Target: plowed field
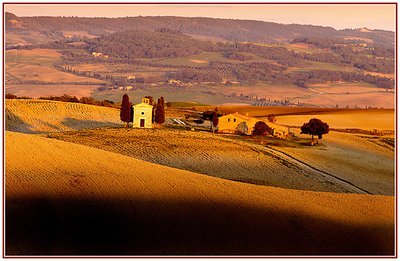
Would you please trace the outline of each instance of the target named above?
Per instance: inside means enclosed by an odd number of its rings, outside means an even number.
[[[26,134],[6,132],[6,255],[100,255],[211,254],[316,255],[366,255],[394,255],[394,197],[313,192],[291,190],[234,182],[158,165],[93,148]]]

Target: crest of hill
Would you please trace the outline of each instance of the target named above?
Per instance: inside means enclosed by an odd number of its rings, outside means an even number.
[[[24,27],[14,27],[8,23],[6,25],[6,31],[34,31],[52,35],[56,32],[61,35],[63,31],[85,31],[92,35],[98,36],[112,32],[131,30],[141,30],[152,31],[162,28],[166,28],[182,32],[184,34],[208,36],[221,38],[230,41],[239,41],[267,43],[272,43],[289,42],[295,38],[312,36],[317,37],[336,37],[355,36],[371,38],[374,42],[386,45],[394,46],[394,40],[395,36],[394,32],[379,30],[371,30],[367,33],[352,29],[344,30],[336,30],[330,27],[308,25],[290,24],[282,24],[270,22],[247,20],[224,19],[197,17],[179,17],[169,16],[145,17],[101,18],[63,17],[15,17],[15,15],[7,14],[8,17],[13,17],[22,23]]]
[[[7,234],[6,254],[34,254],[115,254],[261,254],[286,255],[295,254],[394,255],[394,197],[311,192],[252,185],[215,178],[141,161],[133,158],[84,146],[27,134],[6,132],[6,166]]]
[[[17,19],[18,17],[14,14],[9,12],[5,12],[5,19],[6,21],[13,20]]]
[[[11,131],[29,133],[40,133],[76,130],[90,128],[121,126],[118,109],[84,104],[53,101],[41,100],[32,100],[6,99],[5,108],[6,130]]]

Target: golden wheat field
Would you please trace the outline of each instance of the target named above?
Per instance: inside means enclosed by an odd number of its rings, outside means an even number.
[[[117,109],[81,104],[39,100],[6,100],[6,130],[30,133],[45,133],[49,137],[118,153],[150,162],[221,178],[255,184],[306,190],[336,192],[360,192],[355,186],[367,192],[375,194],[394,195],[394,147],[387,144],[392,138],[378,138],[373,136],[332,132],[324,136],[321,146],[313,147],[302,145],[309,142],[309,136],[299,134],[299,130],[292,129],[303,141],[285,144],[273,139],[264,141],[264,145],[251,143],[229,136],[198,132],[169,129],[170,128],[143,130],[139,129],[124,129],[119,119],[119,113]],[[338,118],[353,115],[352,110],[342,111],[322,110],[322,112],[330,112]],[[310,115],[296,115],[294,116],[277,116],[277,123],[281,123],[285,117],[301,117],[305,122],[309,120]],[[341,184],[337,178],[345,179],[353,185]],[[185,116],[181,113],[172,114],[169,109],[166,115]],[[328,177],[319,171],[325,172],[338,178]],[[291,157],[278,153],[280,152],[288,153]],[[316,115],[320,118],[326,114]]]
[[[355,192],[349,188],[342,185],[335,179],[329,179],[310,169],[299,166],[297,161],[292,161],[291,156],[312,167],[343,179],[368,192],[374,194],[394,195],[394,148],[372,136],[333,132],[323,137],[320,146],[282,146],[278,140],[264,141],[264,144],[292,156],[278,155],[263,145],[250,143],[213,134],[179,130],[161,129],[148,130],[115,128],[111,129],[102,129],[57,133],[52,133],[49,137],[118,153],[154,163],[227,179],[256,184],[287,188],[318,191],[339,192]],[[301,135],[298,130],[294,130],[298,137],[304,138],[304,142],[309,142],[309,136]]]
[[[313,118],[318,118],[328,123],[331,128],[338,128],[342,129],[351,128],[355,128],[367,130],[371,130],[375,129],[380,130],[394,130],[395,126],[395,109],[341,109],[331,108],[281,107],[246,106],[218,106],[217,109],[222,113],[226,114],[238,112],[244,116],[247,112],[250,116],[263,118],[269,115],[276,115],[277,124],[292,126],[301,126],[306,122]],[[214,110],[216,106],[204,106],[202,107],[195,107],[195,109],[203,111],[210,110]]]
[[[367,254],[394,255],[394,197],[300,191],[253,185],[216,178],[146,162],[126,156],[89,147],[27,134],[6,132],[6,239],[6,254],[38,255],[55,254],[170,254],[258,254],[270,255],[333,254],[362,255]]]
[[[262,146],[230,139],[204,132],[197,132],[168,129],[154,129],[150,130],[114,128],[102,128],[102,129],[56,133],[51,133],[48,137],[118,153],[149,162],[163,165],[216,177],[255,184],[306,190],[336,192],[353,192],[352,190],[337,183],[333,183],[310,170],[300,168],[287,159],[278,156]]]
[[[91,128],[118,126],[122,125],[119,116],[119,110],[111,108],[75,103],[69,103],[53,101],[39,100],[7,100],[5,104],[5,112],[6,130],[21,132],[32,133],[63,131]]]
[[[395,158],[394,145],[390,146],[387,142],[394,142],[393,135],[389,136],[377,137],[372,135],[343,133],[332,131],[319,140],[320,146],[308,146],[304,147],[284,146],[271,146],[316,168],[325,172],[334,174],[338,177],[346,180],[366,190],[370,193],[375,194],[394,195],[395,187]],[[310,139],[309,135],[300,134],[300,129],[291,129],[295,133],[297,137]]]
[[[395,130],[395,111],[388,109],[383,109],[381,110],[362,110],[334,111],[323,113],[315,114],[311,112],[310,114],[298,115],[287,115],[277,116],[277,120],[276,123],[279,124],[293,126],[302,126],[306,122],[313,118],[318,118],[325,122],[327,122],[330,128],[344,129],[349,128],[357,128],[365,130]]]

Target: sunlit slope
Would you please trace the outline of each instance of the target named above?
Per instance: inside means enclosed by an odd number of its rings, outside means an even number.
[[[121,126],[121,122],[119,118],[119,109],[97,106],[83,104],[41,100],[7,100],[5,105],[6,115],[5,113],[6,125],[6,130],[27,133],[36,133],[62,131],[77,130],[81,129],[102,127],[111,126]]]
[[[253,185],[219,179],[146,162],[125,156],[88,147],[21,133],[6,132],[6,254],[222,254],[389,254],[394,254],[394,197],[308,192]]]
[[[52,133],[49,137],[113,152],[149,162],[211,176],[254,184],[294,189],[330,192],[353,192],[338,182],[328,182],[326,178],[307,169],[302,168],[282,158],[278,157],[262,146],[257,146],[250,143],[226,138],[226,137],[205,132],[197,132],[171,129],[167,128],[159,129],[146,129],[103,128],[99,129]]]

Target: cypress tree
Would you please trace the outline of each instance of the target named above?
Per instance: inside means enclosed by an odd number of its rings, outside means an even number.
[[[131,109],[132,105],[129,101],[129,96],[126,94],[124,94],[122,98],[122,101],[120,113],[120,117],[121,121],[125,122],[125,127],[128,127],[129,122],[131,122],[132,117],[131,113]]]
[[[218,111],[217,106],[213,112],[212,111],[211,118],[211,122],[210,131],[213,131],[213,126],[215,129],[218,125],[219,121],[218,115]]]
[[[162,124],[165,122],[165,116],[164,101],[163,97],[162,97],[158,99],[155,114],[156,112],[155,121],[156,123],[161,125]]]

